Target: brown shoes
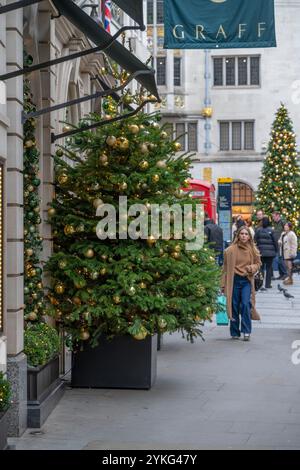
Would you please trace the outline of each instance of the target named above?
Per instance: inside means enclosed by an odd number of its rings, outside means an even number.
[[[289,278],[286,278],[283,282],[284,285],[293,285],[293,279],[291,277],[287,277]]]

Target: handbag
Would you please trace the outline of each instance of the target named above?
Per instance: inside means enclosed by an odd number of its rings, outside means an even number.
[[[263,286],[264,276],[262,272],[260,271],[259,271],[255,274],[254,279],[254,281],[255,291],[259,291],[262,287]]]
[[[217,325],[228,325],[229,322],[226,309],[226,298],[224,295],[220,295],[219,297],[218,295],[217,301],[220,307],[220,312],[219,310],[216,314],[216,321]]]

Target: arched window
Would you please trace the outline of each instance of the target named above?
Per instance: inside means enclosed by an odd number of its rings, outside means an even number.
[[[252,205],[254,202],[254,192],[251,187],[247,184],[242,182],[234,182],[233,185],[233,205],[237,205],[246,206]]]

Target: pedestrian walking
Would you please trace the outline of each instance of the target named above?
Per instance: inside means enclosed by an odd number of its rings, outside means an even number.
[[[265,215],[262,209],[258,209],[255,216],[256,220],[255,226],[255,230],[259,229],[258,228],[262,227],[262,220]]]
[[[243,226],[237,232],[235,239],[230,247],[225,250],[224,255],[224,262],[221,283],[221,288],[227,299],[227,313],[230,320],[230,332],[232,339],[238,339],[243,333],[245,342],[249,340],[252,329],[252,320],[260,320],[259,315],[255,308],[255,292],[254,277],[257,271],[259,271],[261,264],[259,252],[255,245],[248,227]],[[241,328],[240,325],[240,314],[241,316]]]
[[[253,239],[254,239],[255,233],[253,226],[252,220],[249,217],[246,221],[246,224],[249,229],[250,232]]]
[[[285,222],[281,217],[280,213],[277,211],[273,211],[272,216],[273,223],[272,225],[274,229],[274,235],[277,242],[278,244],[281,234],[283,233],[284,229]],[[287,278],[288,276],[287,270],[283,257],[281,256],[279,251],[278,251],[275,258],[273,265],[275,265],[274,268],[278,267],[279,277],[275,278],[277,280],[282,280]]]
[[[284,226],[284,231],[281,235],[279,241],[279,245],[280,253],[284,260],[286,265],[288,276],[283,282],[283,284],[288,285],[293,285],[293,272],[292,274],[293,261],[297,256],[297,249],[298,243],[296,234],[293,230],[293,226],[291,222],[286,222]]]
[[[246,222],[244,220],[242,216],[238,216],[237,220],[235,226],[236,224],[236,229],[233,234],[233,240],[234,240],[236,235],[238,231],[241,227],[246,226]]]
[[[216,253],[216,261],[220,267],[223,263],[223,253],[224,247],[223,232],[222,228],[215,223],[212,219],[210,219],[207,213],[205,213],[204,230],[205,237],[206,241],[210,246]]]
[[[255,235],[254,240],[259,250],[261,257],[262,266],[261,267],[262,272],[266,271],[265,282],[265,289],[271,288],[272,269],[273,261],[278,251],[278,244],[274,235],[274,231],[270,224],[269,218],[265,215],[262,220],[262,226],[257,229]]]

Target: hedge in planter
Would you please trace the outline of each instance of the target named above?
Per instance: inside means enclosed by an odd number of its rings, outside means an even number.
[[[7,439],[8,425],[6,412],[10,406],[11,394],[11,388],[9,383],[2,372],[0,372],[0,450],[4,450],[7,446]]]
[[[55,328],[45,323],[35,323],[28,326],[24,334],[24,351],[27,356],[27,360],[29,365],[33,367],[42,366],[44,365],[59,353],[59,337],[57,332]]]

